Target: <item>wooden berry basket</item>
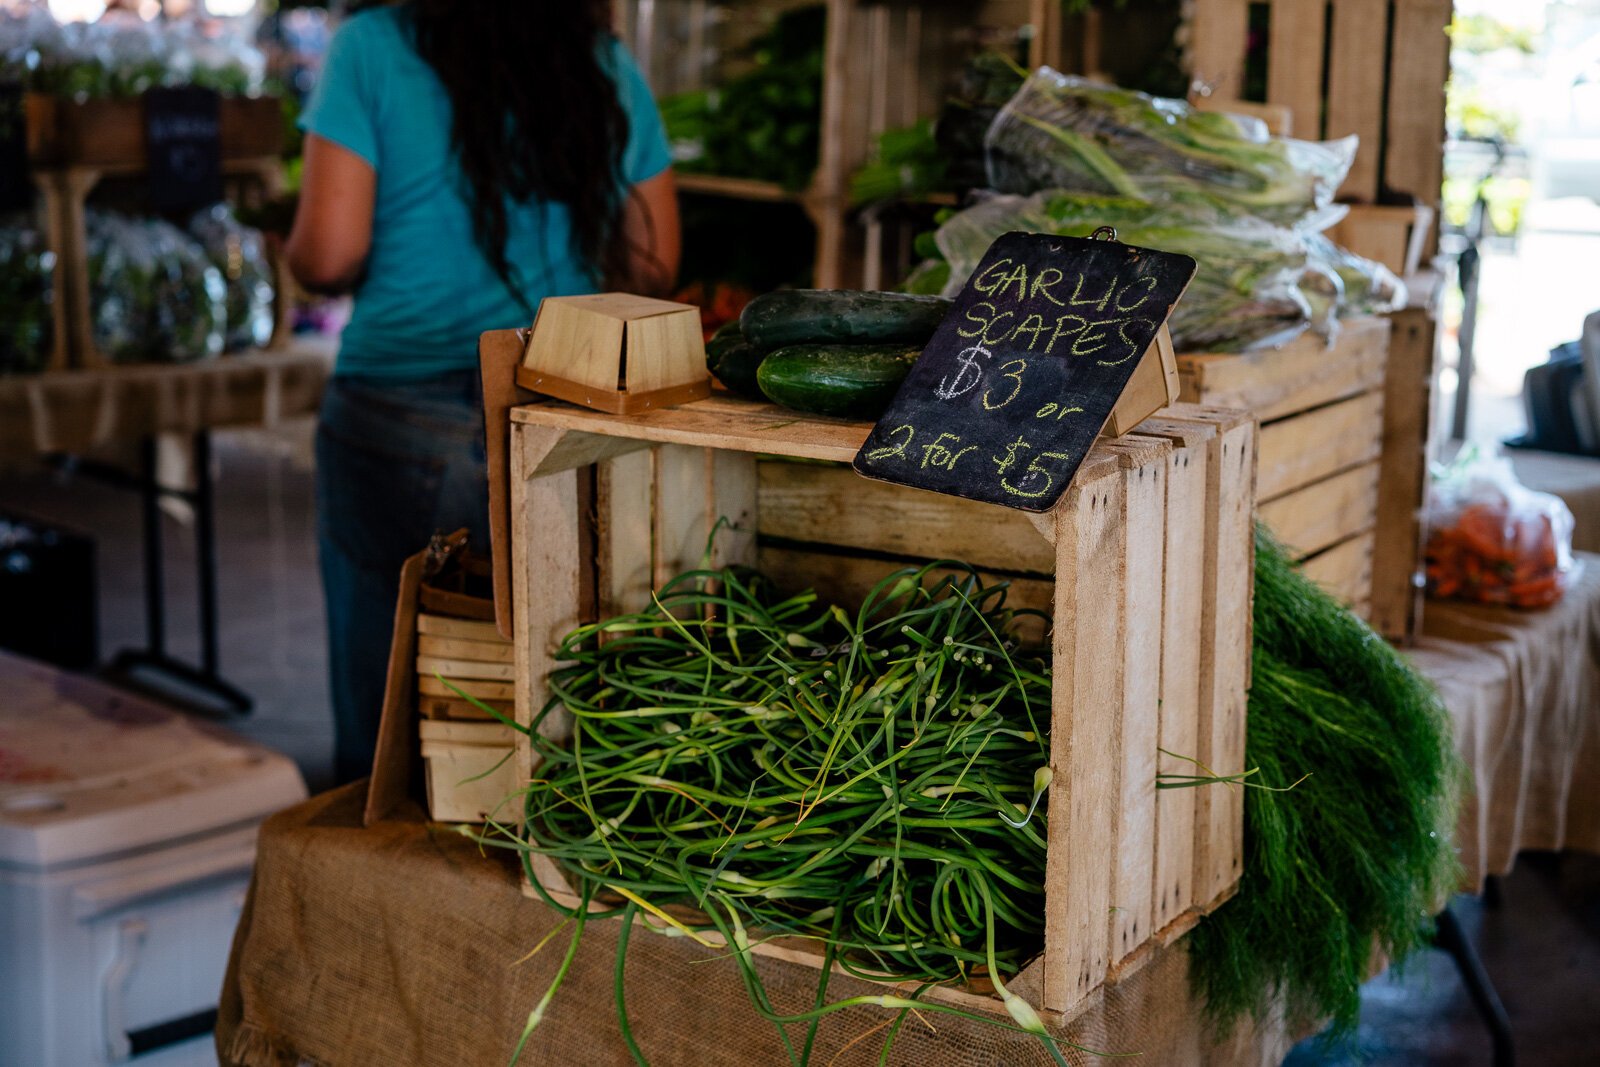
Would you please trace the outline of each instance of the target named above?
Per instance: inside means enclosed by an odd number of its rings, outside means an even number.
[[[1189,753],[1220,772],[1241,770],[1249,663],[1255,425],[1245,414],[1179,406],[1141,432],[1096,447],[1055,512],[1034,516],[864,480],[837,466],[791,460],[847,462],[866,438],[871,424],[808,417],[767,405],[718,396],[679,407],[623,418],[549,401],[510,410],[510,544],[518,720],[527,724],[546,702],[557,642],[579,623],[646,606],[651,589],[700,562],[711,530],[724,517],[733,525],[717,538],[711,564],[758,563],[781,584],[813,587],[846,604],[866,580],[902,564],[955,556],[1015,580],[1019,596],[1051,610],[1054,692],[1044,952],[1011,985],[1051,1013],[1071,1012],[1105,984],[1129,972],[1235,891],[1242,858],[1242,791],[1223,787],[1156,791],[1157,770],[1183,773],[1182,765],[1160,763],[1159,748]],[[573,900],[560,868],[537,860],[536,875],[546,890]],[[803,946],[767,944],[758,950],[816,967],[822,957]],[[495,347],[519,343],[511,331],[484,336],[486,366]],[[547,715],[539,729],[559,740],[569,724]],[[998,1000],[970,992],[948,994],[1002,1012]],[[519,777],[532,777],[533,752],[519,748]]]

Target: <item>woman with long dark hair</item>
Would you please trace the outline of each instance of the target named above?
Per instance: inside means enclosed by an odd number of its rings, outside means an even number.
[[[668,149],[655,105],[636,66],[606,26],[607,4],[593,0],[414,0],[356,15],[337,33],[302,123],[307,132],[301,202],[287,251],[294,276],[313,292],[354,292],[354,304],[317,432],[319,552],[327,604],[338,779],[344,781],[366,773],[376,739],[400,566],[436,532],[467,526],[478,546],[487,546],[486,483],[476,344],[483,330],[528,325],[542,297],[617,289],[656,294],[669,288],[677,271],[679,233]]]

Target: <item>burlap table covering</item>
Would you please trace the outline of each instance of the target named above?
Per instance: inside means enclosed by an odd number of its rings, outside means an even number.
[[[219,1051],[229,1067],[504,1064],[530,1009],[546,987],[565,945],[562,933],[531,961],[515,962],[559,922],[551,910],[521,895],[515,870],[503,854],[482,855],[471,842],[418,816],[360,830],[364,788],[358,785],[318,797],[265,824],[254,882],[235,942],[218,1028]],[[1600,847],[1600,557],[1587,557],[1582,577],[1561,604],[1546,612],[1520,613],[1433,602],[1414,659],[1444,693],[1472,779],[1458,834],[1469,886],[1510,867],[1518,850]],[[772,1028],[754,1015],[732,965],[689,943],[638,932],[631,943],[626,990],[636,1035],[652,1063],[742,1067],[786,1062]],[[1097,1050],[1140,1053],[1144,1064],[1245,1066],[1280,1062],[1291,1041],[1281,1024],[1247,1027],[1221,1040],[1207,1031],[1189,988],[1181,943],[1087,1005],[1063,1030],[1063,1036]],[[612,994],[616,923],[592,924],[575,965],[522,1062],[597,1065],[632,1063],[616,1030]],[[934,1015],[935,1034],[913,1021],[902,1028],[894,1064],[1027,1066],[1046,1062],[1036,1043],[993,1029]],[[876,1063],[876,1034],[845,1048],[887,1017],[881,1010],[857,1009],[834,1016],[821,1028],[815,1064]],[[814,990],[812,974],[791,963],[761,962],[779,1011],[803,1010]],[[830,998],[877,990],[839,977],[830,986]]]
[[[54,452],[82,453],[103,445],[167,433],[190,433],[222,426],[275,425],[279,420],[315,411],[332,367],[331,347],[327,344],[297,342],[283,349],[248,352],[195,363],[134,365],[0,378],[0,462]]]
[[[1600,853],[1600,556],[1579,554],[1584,569],[1559,605],[1540,612],[1520,612],[1430,599],[1424,615],[1424,633],[1411,653],[1414,662],[1438,685],[1454,720],[1458,747],[1469,768],[1472,788],[1464,798],[1457,836],[1469,888],[1480,886],[1484,875],[1508,872],[1518,851],[1573,849]]]
[[[361,783],[318,797],[270,820],[262,829],[254,882],[234,943],[217,1031],[219,1054],[228,1067],[399,1065],[505,1065],[531,1008],[543,993],[566,947],[563,930],[533,959],[517,963],[559,920],[551,909],[522,895],[515,870],[502,854],[484,855],[454,831],[411,819],[359,829],[365,788]],[[635,1035],[652,1064],[739,1067],[787,1063],[772,1027],[755,1016],[733,963],[689,942],[636,930],[629,947],[627,998]],[[1093,1049],[1141,1053],[1142,1064],[1247,1067],[1279,1063],[1290,1044],[1280,1026],[1245,1027],[1221,1041],[1206,1032],[1187,986],[1186,953],[1176,946],[1092,1003],[1064,1028],[1065,1036]],[[523,1064],[631,1065],[617,1030],[612,989],[617,922],[592,923],[570,974],[523,1058]],[[913,1019],[903,1026],[892,1061],[895,1065],[1021,1067],[1049,1063],[1032,1039],[944,1016],[929,1015],[935,1033]],[[866,1007],[839,1013],[822,1023],[813,1064],[875,1064],[882,1031],[863,1037],[891,1013]],[[816,973],[794,964],[763,959],[760,966],[780,1012],[810,1007]],[[883,989],[838,976],[829,984],[830,999]]]

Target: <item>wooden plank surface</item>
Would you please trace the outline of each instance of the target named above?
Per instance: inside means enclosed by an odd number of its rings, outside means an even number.
[[[1381,451],[1383,392],[1376,390],[1317,410],[1274,422],[1262,428],[1259,442],[1260,468],[1257,489],[1261,501],[1267,502],[1344,469],[1378,460]]]
[[[1389,326],[1385,318],[1352,319],[1342,324],[1335,344],[1329,347],[1320,337],[1307,333],[1279,348],[1240,354],[1182,354],[1178,356],[1183,401],[1249,410],[1263,423],[1377,388],[1383,381]]]
[[[1122,688],[1127,530],[1123,522],[1124,480],[1116,476],[1073,485],[1057,509],[1057,592],[1055,606],[1052,721],[1045,931],[1044,1009],[1068,1012],[1101,984],[1109,964],[1108,910],[1110,905]]]
[[[1208,448],[1216,433],[1210,425],[1153,419],[1140,426],[1143,433],[1167,437],[1175,446],[1168,460],[1165,544],[1163,556],[1163,620],[1159,749],[1193,759],[1198,751],[1206,557],[1205,522]],[[1157,789],[1156,794],[1156,834],[1152,884],[1152,922],[1156,930],[1165,931],[1194,904],[1194,852],[1196,840],[1196,789]],[[1177,757],[1157,754],[1157,773],[1194,774],[1193,765]]]
[[[417,633],[424,635],[429,635],[447,639],[499,644],[503,642],[494,622],[451,618],[446,616],[422,613],[417,615]]]
[[[917,558],[954,558],[993,570],[1052,574],[1055,552],[1022,512],[862,478],[849,468],[767,461],[758,464],[761,535],[800,542],[826,544]]]
[[[1221,432],[1208,449],[1203,603],[1210,609],[1202,632],[1200,709],[1196,758],[1216,775],[1240,774],[1243,768],[1252,629],[1256,441],[1254,424],[1246,423]],[[1213,785],[1196,788],[1195,904],[1204,910],[1220,895],[1231,892],[1241,870],[1243,843],[1243,788]]]
[[[419,676],[430,676],[438,675],[450,681],[469,680],[498,681],[513,681],[515,676],[514,664],[510,662],[489,662],[453,659],[419,654],[415,659],[415,665]]]
[[[1385,387],[1383,446],[1378,489],[1378,506],[1372,578],[1371,623],[1378,632],[1391,640],[1408,641],[1417,631],[1423,606],[1421,591],[1413,579],[1421,565],[1423,534],[1420,515],[1427,488],[1427,460],[1437,363],[1437,325],[1426,309],[1412,308],[1396,313]]]
[[[418,711],[421,717],[432,720],[492,721],[494,717],[470,701],[449,697],[430,696],[419,692],[417,696]],[[479,701],[508,718],[515,718],[514,701]]]
[[[749,453],[714,450],[710,452],[710,494],[707,517],[715,533],[712,546],[711,563],[714,568],[736,565],[754,565],[756,561],[758,521],[758,459]]]
[[[1163,631],[1164,562],[1167,527],[1167,466],[1173,452],[1170,443],[1164,440],[1152,459],[1146,450],[1130,454],[1122,474],[1126,556],[1124,571],[1122,698],[1118,724],[1117,805],[1114,822],[1115,858],[1112,872],[1109,959],[1112,967],[1138,949],[1154,932],[1152,871],[1156,849],[1156,781],[1162,695],[1161,663]]]
[[[1368,531],[1328,549],[1304,561],[1301,565],[1302,572],[1345,604],[1359,608],[1370,603],[1375,533]]]
[[[1327,0],[1274,0],[1270,5],[1267,65],[1267,98],[1269,102],[1287,106],[1292,112],[1292,127],[1297,138],[1319,140],[1323,122],[1323,69]]]
[[[1258,515],[1295,559],[1304,558],[1373,526],[1378,513],[1380,462],[1371,462],[1328,477],[1259,506]]]
[[[504,701],[515,700],[515,683],[511,681],[486,681],[461,678],[449,678],[442,680],[430,674],[418,676],[418,691],[425,696],[450,697],[459,699],[470,697],[486,700]]]
[[[597,491],[598,539],[597,550],[599,611],[603,618],[642,611],[650,606],[655,579],[653,518],[655,502],[654,449],[612,458],[597,465]]]
[[[1243,99],[1243,78],[1247,45],[1249,3],[1245,0],[1194,0],[1190,25],[1189,64],[1193,77],[1210,89],[1209,95],[1226,99]]]
[[[1386,142],[1383,163],[1383,185],[1393,192],[1412,195],[1428,206],[1437,206],[1441,199],[1445,129],[1444,88],[1449,76],[1449,40],[1447,33],[1453,6],[1451,0],[1394,0],[1392,42],[1388,87],[1388,108]]]
[[[816,589],[823,599],[850,608],[859,606],[872,587],[893,571],[914,564],[846,553],[809,551],[803,548],[763,546],[758,551],[757,566],[787,592],[796,592],[808,588]],[[1051,613],[1055,586],[1052,580],[1011,577],[980,571],[985,581],[1009,583],[1005,606],[1043,612],[1044,619],[1025,618],[1019,620],[1017,634],[1024,643],[1041,646],[1048,638],[1046,621]],[[939,570],[937,576],[953,573]]]
[[[432,657],[508,664],[514,662],[514,651],[511,643],[498,641],[467,640],[423,634],[418,637],[417,650],[419,654]]]
[[[1350,172],[1340,190],[1341,195],[1366,203],[1376,203],[1379,191],[1379,170],[1384,124],[1383,103],[1387,52],[1388,0],[1339,0],[1331,5],[1333,19],[1329,54],[1325,136],[1331,139],[1354,134],[1360,141]]]

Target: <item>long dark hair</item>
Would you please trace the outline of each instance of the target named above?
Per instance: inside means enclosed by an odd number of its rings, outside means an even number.
[[[615,82],[602,64],[601,43],[609,32],[609,1],[597,0],[414,0],[418,51],[441,79],[452,104],[451,140],[468,183],[475,239],[498,276],[522,300],[520,278],[507,256],[507,200],[521,204],[535,199],[566,204],[571,218],[572,250],[598,282],[626,275],[626,253],[619,235],[623,195],[622,160],[630,126]]]

